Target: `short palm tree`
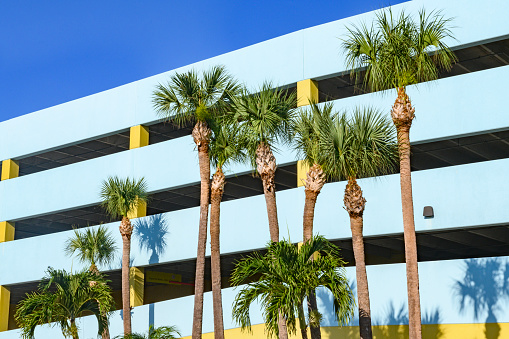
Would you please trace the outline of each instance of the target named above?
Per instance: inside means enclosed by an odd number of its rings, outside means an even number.
[[[300,248],[288,241],[272,242],[268,245],[267,253],[263,256],[257,253],[240,261],[236,266],[232,274],[231,280],[233,285],[239,285],[246,284],[237,295],[235,299],[232,312],[233,318],[243,329],[250,329],[251,324],[249,313],[251,304],[258,300],[263,308],[263,314],[267,331],[269,336],[276,336],[278,329],[278,321],[280,313],[284,314],[287,324],[288,332],[296,333],[296,319],[298,319],[301,333],[303,339],[307,339],[307,326],[303,308],[304,299],[310,295],[317,288],[322,286],[330,291],[334,299],[334,311],[339,324],[346,324],[351,319],[355,302],[343,268],[344,262],[340,257],[338,248],[321,236],[315,236],[309,241],[303,244]],[[321,254],[314,260],[308,260],[317,252]]]
[[[226,180],[223,172],[223,168],[230,163],[244,161],[246,156],[243,150],[244,146],[243,141],[239,133],[238,126],[223,123],[218,125],[213,130],[213,135],[210,144],[210,159],[216,170],[211,183],[211,201],[210,220],[211,254],[211,271],[213,300],[214,320],[214,338],[219,339],[224,338],[224,333],[221,288],[220,247],[220,205],[223,195]]]
[[[294,124],[294,146],[297,151],[299,158],[303,160],[309,167],[304,184],[305,184],[305,201],[303,221],[303,241],[307,243],[313,236],[313,225],[315,206],[318,195],[326,181],[325,175],[322,166],[325,160],[325,153],[320,150],[320,135],[325,134],[322,130],[330,128],[334,119],[336,114],[332,112],[333,105],[330,103],[326,103],[322,106],[317,105],[316,102],[310,102],[309,108],[300,111]],[[309,313],[317,312],[317,307],[316,296],[313,292],[308,299]],[[310,325],[311,337],[315,339],[321,338],[320,325],[317,321],[316,326]]]
[[[119,228],[123,243],[122,264],[122,298],[123,310],[124,334],[131,334],[130,302],[129,277],[129,266],[131,239],[133,228],[128,216],[141,204],[146,203],[148,198],[146,181],[142,178],[138,180],[127,178],[123,179],[115,176],[109,178],[102,183],[101,193],[102,205],[106,212],[114,218],[122,218]]]
[[[372,338],[370,305],[368,284],[365,263],[363,236],[363,214],[366,202],[361,189],[357,182],[357,178],[378,176],[392,173],[396,170],[397,158],[397,146],[394,129],[389,119],[379,112],[370,108],[356,108],[349,120],[343,115],[335,118],[333,123],[328,129],[324,129],[320,142],[320,150],[327,158],[323,165],[324,170],[330,178],[337,180],[348,180],[344,195],[345,210],[349,213],[353,247],[356,266],[357,290],[358,297],[360,337],[364,339]]]
[[[94,273],[99,273],[96,263],[102,265],[111,263],[114,259],[117,248],[110,232],[108,232],[105,226],[101,225],[97,228],[89,227],[83,230],[74,229],[74,235],[66,241],[65,250],[66,254],[70,256],[77,254],[78,260],[83,263],[89,264],[90,266],[89,270]],[[102,334],[103,339],[110,339],[108,325],[106,325]]]
[[[261,178],[266,202],[270,235],[270,239],[275,242],[279,241],[279,230],[275,190],[275,174],[277,166],[273,151],[274,143],[281,141],[286,142],[291,134],[292,120],[296,105],[296,93],[281,89],[273,89],[271,83],[264,83],[255,94],[246,92],[234,99],[233,111],[227,117],[230,121],[239,123],[240,132],[246,140],[248,154],[252,164],[256,169]],[[284,318],[280,318],[280,339],[288,339]]]
[[[205,258],[209,201],[210,197],[210,170],[209,147],[211,135],[211,124],[215,124],[213,119],[226,109],[235,95],[239,92],[240,88],[235,79],[229,74],[223,66],[214,66],[210,70],[202,72],[201,79],[194,70],[183,73],[177,73],[171,77],[167,85],[159,84],[153,94],[153,105],[160,116],[169,121],[173,121],[181,126],[190,122],[195,123],[192,133],[193,138],[198,150],[201,183],[200,202],[200,213],[195,283],[195,300],[193,322],[192,339],[200,338],[202,329]]]
[[[127,335],[121,336],[117,336],[113,339],[176,339],[180,337],[180,333],[175,326],[163,326],[155,328],[153,325],[150,325],[149,330],[146,335],[138,333],[134,333]]]
[[[66,254],[70,256],[76,254],[79,261],[90,265],[89,270],[93,272],[100,272],[95,264],[106,265],[114,260],[117,249],[112,235],[105,226],[102,225],[96,228],[89,227],[83,230],[75,229],[74,231],[74,235],[66,241],[65,248]]]
[[[397,97],[391,112],[393,122],[396,127],[399,150],[402,204],[407,272],[408,303],[409,307],[410,338],[421,338],[421,323],[417,256],[411,178],[409,133],[415,110],[406,92],[406,86],[437,79],[441,69],[449,70],[456,59],[445,41],[453,36],[450,27],[450,19],[445,18],[439,11],[426,12],[422,9],[417,20],[402,11],[399,16],[394,15],[390,9],[378,12],[374,24],[369,28],[365,26],[348,28],[349,33],[343,44],[346,54],[347,65],[352,71],[352,76],[361,77],[360,69],[364,68],[364,83],[367,88],[374,91],[397,89]]]
[[[64,336],[78,339],[78,328],[76,324],[76,318],[89,314],[95,315],[99,324],[98,334],[101,335],[107,323],[107,314],[114,309],[114,301],[111,295],[111,290],[108,286],[107,282],[101,274],[85,271],[74,274],[68,273],[64,270],[57,270],[49,268],[46,276],[41,282],[37,291],[30,293],[18,304],[15,316],[17,322],[22,330],[22,337],[26,339],[33,339],[36,326],[51,323],[60,327]]]

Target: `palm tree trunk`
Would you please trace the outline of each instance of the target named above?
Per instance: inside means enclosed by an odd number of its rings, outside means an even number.
[[[275,172],[277,167],[275,158],[269,144],[265,142],[261,142],[258,146],[256,152],[256,159],[257,169],[262,181],[265,198],[268,217],[270,236],[272,242],[279,242],[279,230],[277,214],[277,209],[275,193]],[[288,339],[286,321],[283,315],[280,312],[278,321],[279,333],[279,339]]]
[[[408,304],[409,314],[409,339],[419,339],[422,337],[421,332],[421,318],[419,288],[418,263],[414,216],[411,177],[410,154],[410,146],[409,133],[415,111],[407,94],[404,87],[398,88],[398,96],[391,111],[391,115],[394,123],[397,129],[397,133],[400,161],[400,179],[403,219],[406,263],[407,279]]]
[[[133,228],[129,219],[125,215],[122,219],[119,229],[122,237],[123,243],[122,266],[122,297],[123,313],[124,335],[127,335],[131,333],[131,325],[130,302],[129,272],[130,258],[130,244]]]
[[[302,304],[299,304],[298,311],[299,325],[301,332],[302,339],[308,339],[307,332],[307,328]]]
[[[79,339],[78,331],[77,327],[75,323],[75,319],[73,317],[70,321],[70,328],[71,334],[73,338],[74,339]]]
[[[224,339],[223,311],[222,308],[221,283],[220,254],[220,205],[224,190],[225,178],[221,168],[218,168],[212,179],[211,188],[211,201],[210,220],[211,254],[211,266],[212,288],[213,300],[214,322],[214,339]]]
[[[372,334],[370,304],[368,284],[365,261],[364,245],[363,240],[363,214],[365,207],[366,200],[362,195],[362,191],[355,178],[350,178],[345,190],[344,201],[345,207],[350,217],[350,224],[351,228],[353,249],[356,269],[357,291],[359,310],[359,326],[361,339],[372,339]]]
[[[256,158],[257,170],[261,178],[265,197],[269,224],[270,237],[273,242],[279,242],[279,230],[277,214],[277,209],[275,193],[275,172],[277,168],[276,160],[270,147],[270,145],[265,142],[261,142],[258,146],[256,152]]]
[[[107,323],[101,335],[102,339],[110,339],[109,326]],[[101,273],[100,272],[94,262],[92,262],[91,267],[90,265],[89,271],[95,274],[99,275]],[[94,281],[92,281],[90,282],[91,286],[96,284],[96,282]],[[99,301],[100,300],[96,300],[100,308],[101,305]],[[106,317],[108,316],[104,313],[101,314]]]
[[[198,149],[198,153],[201,183],[200,202],[200,214],[197,255],[195,281],[195,292],[193,321],[192,338],[195,339],[201,338],[202,332],[203,304],[205,261],[205,254],[207,238],[207,231],[208,213],[210,194],[210,166],[209,151],[208,147],[211,133],[211,130],[205,122],[198,121],[192,131],[192,135]]]
[[[313,230],[314,214],[317,197],[325,183],[325,176],[323,170],[320,165],[315,164],[308,170],[305,186],[305,201],[303,221],[303,241],[305,242],[310,241],[313,236]],[[308,298],[308,310],[309,314],[318,312],[316,297],[316,295],[313,291]],[[321,339],[320,323],[314,322],[310,324],[311,339]]]

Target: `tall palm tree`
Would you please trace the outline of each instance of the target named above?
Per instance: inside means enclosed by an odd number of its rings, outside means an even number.
[[[359,310],[359,318],[360,338],[365,339],[372,339],[370,303],[365,261],[363,237],[363,217],[366,201],[357,182],[357,178],[378,176],[395,172],[398,154],[394,128],[389,119],[379,112],[371,108],[356,108],[349,121],[345,116],[337,117],[329,129],[322,130],[323,134],[320,143],[321,152],[327,156],[323,167],[328,176],[337,180],[348,180],[344,195],[345,210],[349,213],[353,248],[356,266],[357,289]]]
[[[254,93],[245,92],[234,100],[233,111],[227,117],[230,121],[239,123],[240,132],[246,139],[248,154],[253,167],[257,169],[262,181],[266,203],[271,241],[279,242],[279,230],[275,190],[275,173],[277,166],[273,151],[274,142],[283,141],[288,141],[291,132],[292,120],[296,105],[296,93],[281,89],[273,89],[271,83],[265,83]],[[281,316],[279,335],[280,339],[288,339],[285,321]]]
[[[142,178],[138,180],[128,178],[122,179],[115,176],[109,178],[102,183],[101,193],[102,205],[109,215],[115,218],[122,217],[119,229],[123,242],[122,267],[122,294],[123,312],[124,334],[131,334],[130,300],[129,279],[129,266],[131,239],[133,228],[128,216],[141,204],[146,203],[148,198],[146,181]]]
[[[95,263],[102,265],[111,263],[114,259],[117,248],[114,240],[110,232],[102,225],[97,228],[93,228],[89,227],[82,231],[75,229],[74,231],[74,235],[66,241],[65,250],[66,254],[70,256],[74,255],[76,253],[79,261],[90,265],[89,271],[96,273],[100,273]],[[107,323],[102,334],[103,339],[110,339],[108,324]]]
[[[121,336],[117,336],[113,339],[176,339],[180,337],[180,333],[175,326],[163,326],[155,328],[152,324],[151,326],[150,324],[148,333],[146,335],[138,333],[134,333],[127,335]]]
[[[390,9],[378,12],[375,20],[369,29],[366,25],[348,28],[349,33],[343,44],[346,54],[347,65],[352,71],[352,77],[361,77],[360,69],[365,69],[363,77],[365,86],[374,91],[397,89],[397,98],[391,110],[392,119],[397,130],[400,164],[400,177],[407,274],[410,334],[410,339],[421,338],[421,323],[417,255],[411,179],[409,131],[414,117],[415,110],[406,92],[406,86],[437,79],[441,69],[449,70],[456,59],[453,53],[447,45],[446,40],[453,37],[450,28],[450,19],[446,18],[438,11],[427,12],[420,10],[418,20],[402,11],[397,17]]]
[[[253,166],[261,177],[266,201],[268,216],[270,236],[272,241],[279,242],[279,232],[275,194],[275,172],[277,167],[273,149],[275,142],[288,141],[291,131],[292,121],[296,105],[296,94],[283,89],[273,89],[271,83],[265,83],[254,93],[245,92],[235,100],[232,113],[228,118],[238,123],[241,134],[246,138],[248,155]]]
[[[202,329],[205,256],[207,233],[208,211],[210,195],[210,170],[209,147],[211,132],[210,125],[214,123],[214,118],[218,115],[230,104],[232,99],[239,91],[240,87],[236,81],[226,70],[223,66],[214,66],[209,70],[203,72],[201,77],[193,70],[183,73],[175,73],[166,85],[159,84],[153,94],[153,105],[160,116],[166,120],[173,121],[181,126],[191,122],[195,123],[192,133],[193,138],[198,150],[201,183],[200,200],[200,212],[195,285],[195,296],[192,337],[194,339],[200,338]]]
[[[303,309],[304,298],[308,297],[317,287],[322,286],[330,291],[334,299],[334,309],[337,320],[341,324],[345,324],[350,320],[355,302],[343,268],[344,262],[340,257],[338,248],[321,236],[315,236],[299,248],[288,241],[270,242],[265,256],[256,253],[240,261],[236,266],[231,277],[232,284],[237,286],[248,283],[237,295],[235,299],[232,312],[233,318],[243,329],[250,329],[251,324],[249,313],[251,304],[258,299],[263,309],[263,313],[268,336],[277,335],[279,314],[283,313],[286,319],[289,332],[296,333],[296,319],[298,319],[302,338],[307,339],[307,327]],[[321,254],[314,261],[309,260],[317,251]]]
[[[114,301],[111,295],[111,290],[103,276],[94,272],[86,271],[74,274],[68,273],[64,270],[56,270],[52,268],[48,268],[46,277],[41,282],[37,292],[27,293],[26,298],[20,301],[15,314],[15,318],[22,330],[22,338],[27,339],[33,339],[36,326],[56,322],[61,329],[64,336],[79,339],[76,318],[92,313],[97,319],[99,327],[98,332],[100,336],[107,323],[107,314],[114,309]]]
[[[212,163],[216,170],[211,183],[211,201],[210,220],[211,264],[212,291],[213,297],[214,325],[214,338],[219,339],[224,339],[224,333],[221,288],[220,247],[220,204],[223,196],[224,186],[226,181],[223,169],[228,163],[244,161],[246,156],[243,150],[244,144],[239,132],[238,126],[221,123],[216,126],[213,130],[213,135],[210,144],[210,158]]]
[[[320,136],[325,133],[322,130],[330,128],[334,119],[335,113],[332,113],[333,104],[329,103],[325,103],[322,107],[311,101],[308,109],[300,111],[294,125],[295,136],[294,139],[294,146],[298,153],[300,159],[304,159],[305,163],[309,166],[305,182],[305,202],[303,218],[303,242],[309,241],[313,236],[313,225],[315,205],[318,195],[325,183],[325,175],[322,166],[325,160],[325,153],[320,150]],[[309,315],[317,311],[316,293],[311,293],[308,299],[308,303]],[[315,339],[321,338],[320,325],[319,321],[314,323],[318,326],[310,325],[311,337]]]

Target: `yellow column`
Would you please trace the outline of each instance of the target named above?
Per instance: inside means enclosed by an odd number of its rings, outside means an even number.
[[[9,159],[2,161],[1,181],[18,177],[19,173],[19,165],[17,161],[10,159]]]
[[[3,222],[0,222],[0,243],[14,240],[15,229],[14,228],[14,223],[9,222],[5,221],[1,221]]]
[[[146,216],[147,214],[147,204],[144,202],[140,202],[134,210],[128,213],[127,217],[130,219],[132,219]]]
[[[319,99],[318,85],[316,81],[309,79],[308,79],[297,82],[297,106],[299,107],[309,105],[309,102],[312,101],[318,103]]]
[[[149,132],[148,127],[140,125],[138,125],[130,128],[130,149],[132,149],[147,146],[149,143]]]
[[[130,307],[134,307],[143,305],[144,299],[144,268],[132,267],[130,269],[130,277],[129,281],[130,291]]]
[[[307,178],[307,173],[309,170],[309,166],[305,161],[301,160],[300,159],[297,163],[297,187],[305,186],[305,182]]]
[[[10,295],[10,291],[7,287],[1,286],[0,287],[0,332],[6,331],[8,330],[9,316]]]

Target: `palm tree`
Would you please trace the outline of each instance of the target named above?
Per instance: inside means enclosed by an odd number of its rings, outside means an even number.
[[[70,256],[74,255],[76,252],[79,261],[90,265],[89,271],[96,273],[100,273],[95,263],[102,265],[111,263],[114,259],[117,248],[110,232],[102,225],[97,228],[87,228],[82,231],[75,229],[74,232],[74,236],[70,238],[66,241],[65,250],[66,254]],[[110,339],[108,324],[107,323],[102,334],[103,339]]]
[[[181,126],[191,122],[195,123],[192,133],[193,138],[198,150],[201,183],[200,202],[200,214],[195,283],[195,298],[192,337],[194,339],[200,338],[202,329],[204,280],[208,214],[210,194],[210,171],[209,148],[211,133],[210,125],[214,123],[214,118],[223,111],[230,103],[233,97],[239,92],[240,88],[236,81],[227,72],[223,66],[216,66],[203,72],[201,78],[193,70],[186,73],[177,73],[171,77],[167,85],[159,84],[153,94],[153,105],[160,116],[169,121],[173,121]]]
[[[317,287],[322,286],[329,290],[333,295],[335,316],[340,324],[346,324],[351,319],[355,302],[343,268],[344,262],[340,257],[338,248],[321,236],[315,236],[299,248],[288,241],[270,242],[266,254],[262,256],[256,253],[240,261],[236,266],[231,277],[232,284],[237,286],[248,283],[237,295],[235,299],[232,312],[233,318],[244,329],[250,329],[251,325],[249,311],[252,303],[259,299],[262,308],[268,336],[277,335],[279,314],[283,314],[287,322],[288,331],[296,334],[296,319],[298,319],[302,338],[307,339],[307,326],[303,308],[304,299],[310,295]],[[309,260],[317,251],[321,254],[314,261]]]
[[[87,270],[73,275],[63,270],[56,270],[48,267],[47,275],[41,282],[37,291],[30,293],[18,304],[15,316],[17,322],[22,330],[22,337],[26,339],[33,339],[36,326],[55,322],[61,329],[64,336],[78,339],[78,328],[76,324],[76,318],[92,313],[97,319],[99,327],[98,332],[100,336],[107,323],[107,314],[114,308],[114,301],[111,295],[111,291],[102,275]]]
[[[395,17],[390,9],[377,13],[374,24],[369,28],[365,25],[348,28],[349,33],[343,44],[346,54],[347,65],[352,71],[352,77],[361,77],[360,69],[366,69],[363,76],[365,86],[373,91],[381,91],[389,89],[397,89],[397,98],[391,110],[392,119],[397,130],[400,166],[400,177],[407,275],[410,339],[421,338],[421,323],[417,255],[411,179],[409,131],[414,117],[415,110],[406,92],[406,86],[437,79],[440,69],[449,70],[456,59],[444,40],[453,38],[449,25],[451,19],[447,19],[438,11],[427,12],[420,10],[418,21],[403,11]]]
[[[69,238],[66,242],[65,247],[66,254],[70,256],[77,254],[77,257],[80,262],[89,264],[90,266],[89,270],[93,272],[100,272],[95,264],[106,265],[111,263],[114,259],[117,248],[111,233],[107,229],[105,226],[101,225],[97,228],[87,228],[82,231],[75,229],[73,237]]]
[[[226,179],[222,168],[230,162],[239,162],[245,159],[244,146],[239,133],[238,126],[221,123],[213,131],[213,136],[210,143],[210,159],[216,170],[211,183],[211,201],[210,220],[211,254],[211,271],[213,300],[214,320],[214,338],[219,339],[224,338],[224,332],[221,289],[220,248],[220,205],[222,198]]]
[[[296,105],[296,93],[281,89],[273,89],[271,83],[264,83],[256,93],[245,92],[234,101],[233,111],[228,117],[231,121],[239,123],[240,132],[246,139],[248,155],[253,166],[261,177],[266,201],[269,223],[270,237],[272,241],[279,242],[279,232],[275,194],[275,173],[277,166],[273,151],[274,142],[288,141],[291,130],[293,115]]]
[[[275,173],[277,166],[273,151],[273,144],[279,141],[287,141],[290,135],[294,110],[296,106],[296,93],[281,89],[273,89],[271,83],[264,83],[256,93],[245,92],[234,100],[233,110],[227,117],[230,121],[239,123],[240,132],[246,140],[248,154],[252,164],[256,169],[261,178],[266,202],[270,235],[270,239],[275,242],[279,241],[279,231],[275,190]],[[280,318],[279,339],[288,339],[284,318]]]
[[[124,179],[115,176],[109,178],[102,183],[101,193],[102,205],[109,215],[115,218],[122,217],[119,229],[123,242],[122,267],[122,296],[123,310],[124,334],[131,334],[130,302],[129,275],[129,266],[131,239],[133,228],[128,216],[141,204],[146,203],[148,198],[147,189],[147,185],[144,178],[137,180],[128,178]]]
[[[305,201],[303,221],[303,242],[309,241],[313,235],[313,227],[314,213],[317,197],[326,181],[322,165],[325,160],[324,154],[320,149],[320,135],[325,133],[321,131],[330,127],[335,116],[332,112],[333,105],[329,103],[324,104],[322,108],[314,102],[310,102],[310,108],[300,111],[294,125],[295,136],[294,141],[294,146],[298,153],[300,159],[304,159],[309,168],[305,182]],[[311,293],[308,299],[308,305],[309,313],[317,312],[317,305],[315,293]],[[312,339],[321,338],[320,323],[316,322],[317,326],[310,326],[311,335]]]
[[[396,170],[397,156],[397,147],[394,130],[390,121],[381,113],[371,108],[356,108],[350,120],[344,115],[335,118],[333,123],[329,129],[322,129],[322,136],[320,142],[321,152],[326,155],[326,160],[323,165],[324,170],[330,178],[337,180],[348,180],[344,195],[345,210],[349,213],[353,247],[356,266],[357,289],[359,309],[359,319],[360,335],[362,339],[372,338],[370,305],[368,285],[365,262],[363,236],[363,217],[366,201],[357,182],[357,178],[377,176],[392,173]]]
[[[150,325],[148,333],[146,335],[138,333],[134,333],[122,336],[117,336],[113,339],[178,339],[181,335],[175,326],[163,326],[155,328],[153,325]]]

